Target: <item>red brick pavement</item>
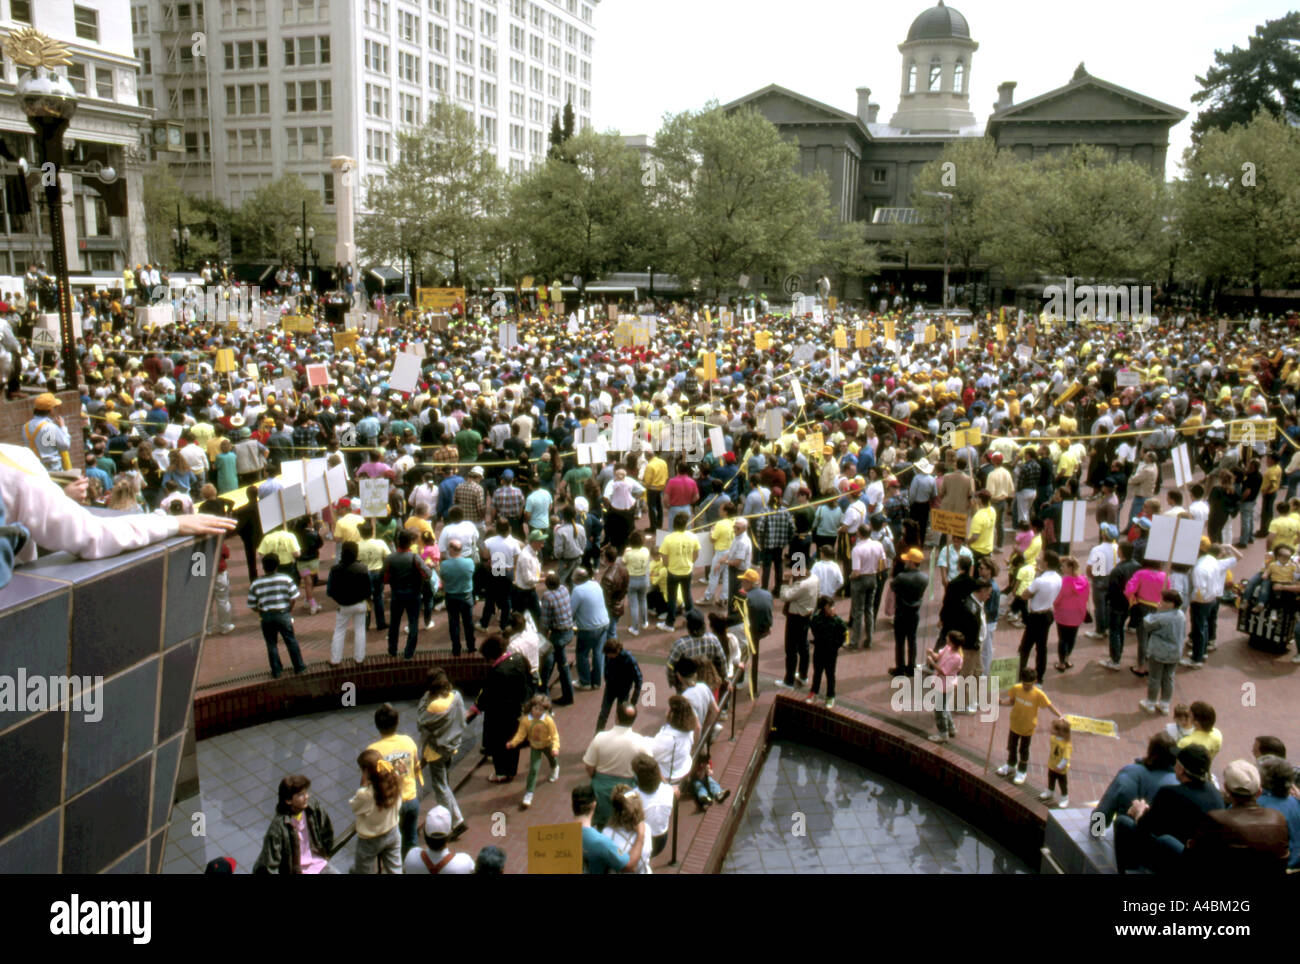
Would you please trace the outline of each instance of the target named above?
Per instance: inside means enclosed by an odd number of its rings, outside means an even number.
[[[1253,737],[1267,733],[1281,737],[1300,757],[1300,724],[1292,706],[1300,665],[1252,650],[1235,627],[1235,611],[1222,608],[1216,649],[1201,671],[1179,668],[1175,681],[1175,702],[1206,700],[1215,706],[1224,743],[1215,771],[1234,758],[1249,757]],[[1095,665],[1106,653],[1106,642],[1080,635],[1074,654],[1075,668],[1062,675],[1054,671],[1056,639],[1052,632],[1049,647],[1049,669],[1043,688],[1063,712],[1116,721],[1120,739],[1076,733],[1069,795],[1075,807],[1098,799],[1116,769],[1143,753],[1148,738],[1171,720],[1148,716],[1136,704],[1145,694],[1145,682],[1126,671],[1115,674]],[[525,815],[519,808],[528,756],[521,754],[521,774],[509,785],[488,784],[486,764],[476,769],[457,795],[472,827],[459,846],[472,853],[492,843],[505,849],[511,870],[523,870],[526,861],[525,838],[514,830],[521,825],[570,821],[569,789],[586,776],[581,762],[599,707],[599,693],[579,693],[574,706],[556,710],[562,744],[560,782],[549,785],[542,776],[533,807]],[[244,607],[248,575],[241,554],[232,553],[231,586],[237,629],[232,635],[207,638],[198,679],[200,689],[221,689],[224,682],[258,673],[269,679],[269,668],[256,617]],[[890,709],[891,688],[886,672],[893,663],[893,639],[888,619],[882,619],[870,651],[840,653],[837,687],[839,700],[855,708],[893,718],[929,733],[934,725],[930,712],[896,713]],[[316,616],[296,615],[295,622],[305,661],[310,663],[327,661],[334,614],[321,586],[315,593],[325,608]],[[621,633],[625,645],[641,659],[646,679],[665,687],[662,665],[675,635],[656,631],[635,637]],[[777,608],[776,623],[760,654],[760,679],[766,689],[783,673],[783,620]],[[958,744],[983,756],[990,746],[990,724],[957,714]],[[1031,749],[1030,785],[1045,786],[1046,719]],[[439,612],[433,632],[421,630],[419,650],[449,650],[445,614]],[[995,657],[1015,655],[1020,635],[1003,620],[995,637]],[[924,605],[920,643],[929,645],[937,634],[937,597]],[[991,770],[1003,761],[1007,724],[1003,713],[993,725]],[[699,820],[691,803],[682,808],[680,852],[684,853]],[[664,720],[663,700],[657,707],[643,708],[639,732],[654,733]],[[1256,540],[1237,572],[1249,575],[1261,567],[1264,540]],[[366,653],[377,656],[386,652],[386,633],[370,631]],[[732,745],[724,739],[715,746],[715,770],[723,772]],[[506,836],[493,837],[490,815],[505,814]],[[1126,635],[1125,665],[1134,662],[1135,636]],[[741,698],[737,729],[749,720],[749,700]],[[667,853],[654,860],[655,871],[666,872]],[[327,571],[333,547],[323,549],[322,572]],[[836,608],[847,618],[848,602],[844,599]],[[1081,562],[1088,547],[1079,546]]]

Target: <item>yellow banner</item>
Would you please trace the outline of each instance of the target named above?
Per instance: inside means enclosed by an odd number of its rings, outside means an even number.
[[[703,352],[702,359],[705,381],[711,381],[716,380],[717,376],[716,363],[716,354],[713,352]]]
[[[927,325],[924,332],[924,344],[931,344],[935,342],[937,335],[937,330],[935,325]]]
[[[952,440],[952,446],[955,448],[960,448],[968,446],[977,447],[981,442],[981,434],[980,430],[976,428],[960,430],[953,433]]]
[[[234,357],[234,353],[232,349],[219,349],[216,354],[214,365],[215,372],[220,373],[228,373],[236,370],[236,366]]]
[[[884,341],[896,341],[896,332],[895,321],[892,319],[886,319],[884,322]]]
[[[1075,381],[1057,398],[1056,405],[1061,405],[1070,400],[1082,390],[1082,385],[1077,381]]]
[[[834,332],[834,347],[837,349],[847,349],[847,335],[844,326],[837,326]]]
[[[849,384],[844,387],[843,396],[843,401],[857,401],[861,399],[863,394],[863,387],[861,381]]]
[[[350,329],[340,332],[336,332],[332,335],[334,347],[336,352],[341,352],[346,349],[354,347],[358,342],[360,332],[356,329]]]
[[[312,317],[303,315],[286,315],[282,317],[282,327],[285,332],[296,333],[311,333],[314,329],[314,321]]]
[[[463,305],[465,300],[465,287],[428,287],[417,289],[417,306],[421,309],[440,311],[446,311],[453,307],[458,301]]]
[[[1110,720],[1104,720],[1068,714],[1063,717],[1071,726],[1072,731],[1119,738],[1117,722]]]
[[[838,304],[838,300],[836,296],[830,296],[828,299],[828,307],[829,311],[834,312],[837,308]]]
[[[866,330],[862,328],[858,328],[855,332],[855,348],[866,348],[870,347],[870,333]]]

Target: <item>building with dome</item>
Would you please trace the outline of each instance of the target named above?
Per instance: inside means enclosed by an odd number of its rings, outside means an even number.
[[[979,46],[964,15],[941,0],[915,17],[900,50],[898,106],[885,124],[869,87],[857,87],[857,112],[849,113],[773,83],[723,106],[730,111],[750,104],[799,145],[803,173],[825,171],[842,221],[867,221],[871,240],[888,241],[893,223],[915,217],[911,204],[913,178],[954,139],[988,136],[1001,148],[1027,160],[1045,153],[1064,152],[1079,144],[1097,145],[1114,157],[1148,165],[1155,176],[1164,177],[1170,129],[1184,119],[1187,112],[1089,74],[1081,62],[1069,82],[1018,104],[1014,102],[1015,80],[998,84],[998,99],[984,123],[979,122],[970,106],[971,79]],[[942,265],[916,265],[904,254],[898,263],[888,262],[882,274],[887,286],[910,285],[941,272]]]

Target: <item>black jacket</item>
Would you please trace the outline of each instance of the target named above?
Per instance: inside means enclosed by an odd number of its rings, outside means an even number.
[[[272,820],[264,838],[262,850],[252,870],[253,874],[301,874],[301,860],[298,835],[292,816],[277,813]],[[333,847],[334,834],[329,815],[312,799],[305,810],[308,835],[313,853],[328,860]]]
[[[327,596],[341,606],[346,606],[368,601],[371,595],[371,583],[367,567],[358,561],[345,567],[340,563],[331,568],[327,584]]]

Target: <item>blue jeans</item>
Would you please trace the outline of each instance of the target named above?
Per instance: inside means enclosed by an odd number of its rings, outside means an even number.
[[[565,648],[573,638],[575,632],[571,629],[554,631],[549,637],[553,650],[542,658],[541,666],[542,692],[549,695],[551,671],[557,665],[559,669],[558,675],[561,688],[561,702],[572,702],[573,698],[572,682],[569,673]]]
[[[287,612],[261,613],[261,627],[267,649],[270,666],[273,677],[279,677],[282,673],[282,667],[277,648],[278,638],[282,636],[295,672],[301,672],[305,669],[294,631],[292,617]]]
[[[1217,603],[1206,603],[1192,602],[1190,606],[1191,625],[1190,630],[1192,651],[1191,658],[1194,662],[1203,662],[1206,657],[1210,633],[1210,629],[1213,610],[1217,607]]]
[[[690,777],[688,781],[688,790],[696,799],[700,805],[704,805],[706,801],[712,801],[722,792],[722,788],[712,776],[706,776],[702,778]]]
[[[671,532],[673,529],[673,523],[676,516],[681,515],[685,515],[689,521],[692,511],[692,506],[673,506],[667,508],[667,512],[664,521],[664,528]]]
[[[584,687],[599,687],[602,683],[604,664],[603,645],[607,635],[607,626],[589,630],[580,629],[576,631],[577,642],[576,651],[576,666],[580,685]]]
[[[418,796],[408,801],[403,801],[399,810],[399,827],[403,857],[417,845],[416,831],[419,818],[420,802]]]
[[[1096,581],[1092,582],[1091,591],[1093,608],[1094,628],[1099,633],[1103,632],[1105,628],[1109,626],[1109,604],[1105,579],[1097,576]]]
[[[1140,514],[1143,505],[1147,497],[1134,495],[1130,509],[1127,527],[1131,527]]]
[[[628,597],[628,603],[629,625],[639,631],[648,620],[647,596],[650,586],[649,574],[641,576],[633,576],[629,578]]]
[[[1112,662],[1117,664],[1121,662],[1123,653],[1125,624],[1128,619],[1128,612],[1112,609],[1109,613],[1108,625],[1109,643],[1109,657]]]
[[[1241,528],[1239,541],[1244,544],[1249,544],[1254,538],[1254,517],[1256,505],[1254,501],[1240,503]]]
[[[420,594],[395,591],[391,595],[391,609],[388,630],[388,655],[396,656],[402,618],[404,614],[407,621],[408,637],[403,656],[407,659],[412,658],[417,647],[420,609]]]
[[[691,596],[691,573],[680,576],[669,573],[667,576],[666,589],[668,608],[668,613],[665,619],[666,624],[670,627],[674,626],[677,610],[677,603],[680,593],[684,601],[683,614],[688,613],[694,608]]]
[[[450,634],[454,656],[459,656],[461,651],[461,632],[463,628],[469,653],[475,652],[475,643],[473,617],[473,597],[466,598],[448,595],[445,600]]]

